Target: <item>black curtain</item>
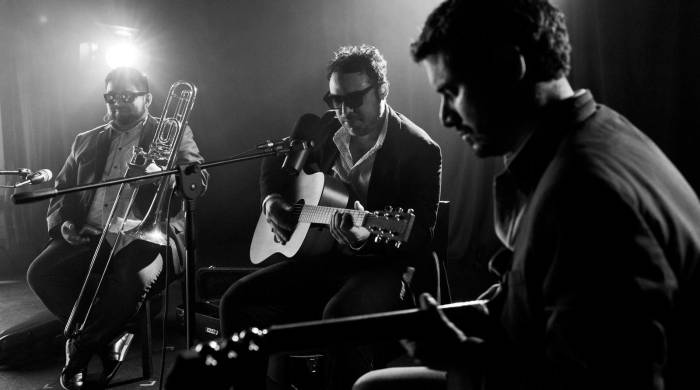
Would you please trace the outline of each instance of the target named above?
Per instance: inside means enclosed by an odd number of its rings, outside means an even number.
[[[423,70],[409,59],[408,44],[418,33],[426,15],[440,2],[436,0],[276,1],[170,1],[0,0],[0,169],[23,167],[35,169],[48,168],[58,173],[75,135],[100,124],[104,109],[101,99],[104,77],[108,69],[100,55],[84,56],[80,44],[103,41],[107,25],[134,27],[151,60],[142,69],[149,75],[155,100],[152,111],[159,114],[164,94],[171,83],[181,78],[198,84],[199,94],[190,122],[204,156],[211,161],[243,151],[262,141],[288,135],[297,117],[306,112],[320,113],[325,109],[320,98],[327,89],[324,68],[333,50],[341,45],[367,43],[377,46],[389,62],[390,104],[426,130],[443,147],[443,199],[452,201],[449,242],[448,266],[456,298],[472,298],[491,281],[485,265],[497,246],[492,224],[491,179],[502,167],[499,159],[477,160],[453,131],[442,128],[437,118],[438,96],[431,90]],[[599,102],[618,110],[656,141],[698,190],[700,186],[700,170],[692,157],[698,144],[698,120],[694,112],[700,101],[696,69],[700,69],[698,25],[700,7],[695,0],[619,0],[553,1],[567,13],[574,53],[571,80],[575,88],[590,88]],[[259,162],[255,161],[213,169],[210,190],[200,202],[197,217],[200,263],[234,266],[248,265],[248,246],[259,211],[257,178]],[[0,201],[0,272],[22,272],[46,241],[44,216],[47,203],[18,206],[8,201],[9,191],[3,189]]]

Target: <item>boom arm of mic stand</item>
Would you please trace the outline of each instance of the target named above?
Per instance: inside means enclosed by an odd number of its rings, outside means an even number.
[[[34,191],[29,191],[13,194],[11,198],[15,204],[22,204],[35,202],[44,200],[70,193],[94,189],[97,188],[159,177],[167,175],[179,174],[178,168],[151,173],[139,176],[118,179],[62,189],[46,189]],[[201,164],[191,163],[184,166],[193,165],[198,165],[202,169],[220,166],[248,160],[262,158],[274,155],[284,154],[289,152],[292,148],[274,149],[266,150],[239,157],[233,157]]]

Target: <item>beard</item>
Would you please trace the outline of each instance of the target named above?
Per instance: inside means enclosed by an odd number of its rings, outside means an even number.
[[[128,128],[132,127],[144,116],[145,110],[141,111],[127,110],[120,110],[114,109],[108,114],[110,119],[118,126],[122,128]]]

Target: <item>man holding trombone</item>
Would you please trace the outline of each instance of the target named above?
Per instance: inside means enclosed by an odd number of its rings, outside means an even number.
[[[86,370],[91,357],[96,354],[102,359],[103,371],[99,380],[105,386],[115,374],[133,335],[126,327],[148,295],[163,289],[167,283],[163,274],[166,266],[177,274],[182,268],[180,253],[184,253],[184,217],[178,210],[179,201],[172,199],[171,214],[167,246],[123,235],[121,231],[134,227],[132,215],[145,214],[157,193],[172,188],[149,181],[135,186],[111,186],[55,197],[50,201],[47,218],[50,241],[29,267],[27,277],[30,287],[52,313],[65,322],[70,322],[66,330],[66,362],[60,376],[60,384],[65,389],[85,389]],[[132,68],[116,68],[106,76],[104,98],[107,110],[105,124],[77,135],[67,159],[56,179],[56,189],[65,188],[124,177],[130,166],[134,146],[148,148],[160,128],[157,119],[150,115],[148,109],[152,101],[147,78],[142,72]],[[190,128],[185,126],[179,144],[173,145],[175,163],[203,162]],[[131,213],[124,217],[112,218],[129,212],[129,198],[139,188]],[[83,321],[76,326],[70,317],[84,311]],[[97,292],[81,297],[81,288]],[[202,184],[206,187],[207,173],[202,172]],[[163,179],[160,183],[172,183],[172,179]]]

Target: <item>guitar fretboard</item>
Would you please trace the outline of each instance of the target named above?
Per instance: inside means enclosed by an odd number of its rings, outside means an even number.
[[[342,212],[351,214],[354,226],[362,226],[365,220],[366,215],[370,213],[364,211],[331,207],[324,206],[304,205],[298,204],[294,206],[294,213],[300,216],[297,222],[315,223],[329,225],[331,224],[333,216],[335,212]]]

